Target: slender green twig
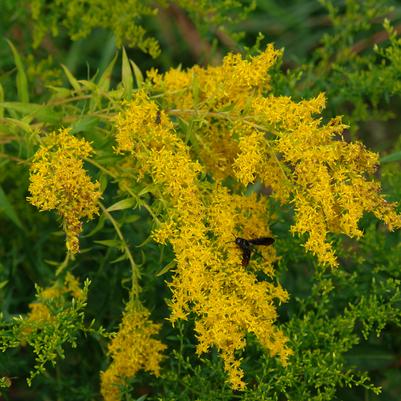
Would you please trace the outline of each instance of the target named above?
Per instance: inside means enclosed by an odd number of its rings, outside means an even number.
[[[124,251],[131,265],[132,271],[132,293],[134,296],[138,296],[140,290],[139,283],[140,273],[138,267],[135,262],[131,252],[127,243],[116,221],[110,213],[100,201],[98,203],[106,217],[112,224],[118,236],[121,241]]]
[[[56,276],[57,276],[67,267],[70,260],[74,256],[69,252],[71,251],[67,251],[67,253],[64,260],[59,266],[56,271]]]
[[[102,171],[111,177],[117,180],[118,179],[117,175],[113,173],[109,170],[103,166],[92,159],[88,158],[85,158],[84,160],[89,163],[96,167],[100,170]]]
[[[128,188],[123,189],[136,200],[139,206],[144,207],[152,217],[157,224],[161,224],[160,220],[158,218],[155,213],[147,203],[143,201],[140,197],[131,190]],[[95,161],[88,158],[84,160],[86,161],[116,180],[118,180],[118,176],[106,168]]]

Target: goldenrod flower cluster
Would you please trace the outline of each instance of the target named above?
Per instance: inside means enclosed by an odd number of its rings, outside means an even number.
[[[284,364],[291,351],[285,347],[286,337],[274,325],[277,315],[273,300],[280,302],[287,300],[287,294],[281,287],[270,282],[258,282],[251,269],[259,269],[272,276],[272,264],[276,259],[273,248],[261,249],[262,257],[259,265],[252,262],[248,269],[241,265],[242,256],[234,241],[236,236],[257,237],[270,235],[266,222],[266,199],[259,199],[255,194],[249,197],[233,194],[218,182],[212,183],[201,179],[202,168],[197,161],[193,161],[188,148],[176,132],[171,121],[144,92],[139,92],[124,113],[119,116],[116,125],[117,152],[127,151],[132,154],[133,161],[141,171],[140,177],[148,177],[159,186],[166,207],[164,224],[155,231],[154,238],[163,244],[167,239],[173,246],[177,265],[174,279],[170,284],[173,294],[170,319],[173,323],[178,319],[187,319],[192,312],[196,318],[195,330],[198,338],[197,354],[205,353],[213,346],[217,348],[223,358],[232,388],[239,389],[244,388],[243,373],[236,353],[244,349],[246,342],[245,337],[247,333],[254,333],[263,347],[273,355],[278,355]]]
[[[244,264],[242,251],[235,243],[236,238],[270,237],[268,201],[263,194],[244,195],[247,185],[258,182],[268,189],[276,200],[294,207],[295,219],[290,232],[306,236],[305,248],[316,255],[320,263],[336,266],[338,261],[327,238],[329,233],[341,233],[357,238],[363,235],[357,224],[365,212],[372,212],[392,229],[401,227],[401,217],[396,212],[396,205],[385,201],[380,192],[380,186],[374,179],[378,158],[360,143],[347,143],[341,135],[346,127],[338,117],[324,123],[320,115],[325,106],[325,95],[297,102],[286,96],[276,96],[271,93],[269,71],[281,53],[269,45],[264,53],[246,60],[239,55],[228,55],[220,66],[204,68],[197,66],[187,70],[173,69],[162,75],[153,70],[148,73],[148,79],[115,120],[116,153],[125,154],[124,166],[130,166],[118,182],[122,189],[130,187],[130,180],[141,181],[158,200],[157,228],[153,232],[153,239],[161,244],[170,243],[175,253],[175,272],[169,285],[172,292],[170,322],[194,318],[198,355],[204,354],[214,346],[222,357],[229,382],[233,389],[243,389],[245,384],[241,367],[241,352],[245,349],[247,333],[253,334],[265,351],[285,365],[291,353],[285,335],[276,325],[277,316],[276,305],[287,300],[288,294],[274,279],[274,263],[278,260],[273,246],[261,246],[253,250],[249,265]],[[75,137],[66,129],[47,136],[34,158],[31,169],[30,202],[41,210],[55,209],[63,219],[67,238],[67,248],[73,253],[78,252],[82,220],[97,214],[97,202],[100,196],[99,184],[92,182],[83,167],[83,160],[93,152],[89,143]],[[109,346],[109,353],[113,360],[101,377],[102,393],[106,401],[119,401],[125,381],[142,369],[158,375],[165,346],[153,337],[159,331],[159,325],[152,323],[147,310],[131,300],[124,313],[120,328]],[[51,319],[48,310],[39,304],[32,307],[31,319]],[[256,273],[262,271],[267,280],[258,280]],[[70,289],[80,290],[70,282]]]
[[[30,311],[26,316],[20,316],[15,320],[18,330],[18,337],[19,345],[24,346],[29,345],[35,357],[35,364],[34,369],[30,372],[30,376],[27,380],[29,385],[31,385],[32,379],[40,373],[44,372],[47,364],[51,364],[55,365],[57,359],[64,356],[64,345],[68,343],[75,348],[79,333],[85,332],[88,328],[84,321],[84,315],[83,310],[86,306],[88,282],[87,280],[83,288],[80,287],[78,279],[68,272],[63,279],[58,278],[54,284],[46,288],[37,288],[36,300],[29,305]]]
[[[98,181],[93,183],[83,167],[83,159],[89,156],[93,151],[91,145],[85,140],[74,137],[68,129],[62,129],[57,132],[53,132],[44,139],[39,149],[34,156],[30,171],[30,184],[29,189],[31,196],[27,199],[42,211],[55,209],[63,220],[63,227],[66,233],[66,241],[67,249],[72,253],[77,253],[79,249],[79,241],[78,237],[82,229],[82,218],[91,219],[98,211],[97,202],[100,196]]]
[[[116,120],[116,152],[131,154],[130,162],[137,174],[132,178],[153,184],[155,196],[160,198],[164,211],[160,214],[164,222],[152,234],[158,243],[170,242],[174,250],[176,267],[172,281],[171,322],[194,316],[198,355],[216,347],[223,359],[229,382],[234,389],[242,389],[245,385],[240,364],[240,354],[246,344],[246,333],[253,333],[267,352],[278,356],[284,365],[291,352],[286,345],[286,337],[274,324],[277,317],[275,302],[285,302],[288,294],[273,281],[273,264],[276,259],[273,247],[260,247],[260,257],[254,254],[248,267],[241,265],[242,252],[235,244],[235,237],[252,238],[270,236],[266,198],[255,194],[248,196],[241,195],[241,188],[258,181],[271,190],[272,196],[281,202],[293,205],[296,217],[291,232],[307,235],[305,247],[316,255],[320,262],[335,266],[337,261],[327,237],[329,231],[358,237],[362,234],[358,227],[358,221],[367,210],[388,223],[390,229],[401,227],[401,217],[395,212],[395,205],[385,201],[373,177],[377,164],[377,155],[366,150],[361,143],[346,143],[341,134],[346,127],[338,117],[324,124],[319,116],[325,105],[323,93],[314,98],[297,102],[286,96],[274,96],[270,91],[268,70],[281,54],[270,45],[266,51],[245,61],[240,55],[228,55],[220,66],[203,68],[196,66],[187,70],[173,69],[162,75],[153,70],[149,71],[147,82]],[[272,281],[257,281],[255,270],[263,270]],[[230,189],[223,184],[226,179],[230,180]],[[151,98],[156,93],[160,106]]]
[[[273,95],[270,91],[268,70],[281,54],[270,45],[262,54],[244,61],[239,55],[228,55],[221,66],[204,68],[196,66],[187,70],[173,69],[162,75],[153,70],[148,73],[150,90],[163,93],[163,105],[172,115],[187,119],[191,128],[189,138],[197,159],[215,179],[220,180],[229,176],[234,177],[243,185],[259,181],[272,190],[272,196],[282,202],[293,205],[295,212],[295,223],[290,231],[299,234],[307,234],[305,248],[315,254],[321,263],[336,266],[337,261],[327,237],[328,233],[343,233],[352,237],[360,237],[362,233],[357,223],[365,212],[371,212],[386,223],[390,230],[401,227],[401,217],[395,211],[395,204],[386,202],[380,192],[380,184],[374,181],[374,174],[378,161],[377,155],[369,151],[360,143],[346,143],[341,134],[346,127],[338,116],[325,124],[319,115],[326,105],[323,93],[312,99],[295,102],[290,97]]]
[[[119,401],[121,398],[121,386],[123,386],[126,380],[135,375],[138,371],[142,369],[152,373],[157,376],[160,374],[160,363],[163,357],[162,353],[166,347],[158,340],[153,338],[159,331],[160,325],[152,323],[149,318],[150,312],[142,307],[135,305],[132,302],[128,304],[118,331],[108,347],[108,351],[113,360],[107,370],[101,373],[101,392],[105,401]]]
[[[269,88],[270,77],[267,73],[268,69],[273,66],[281,52],[269,45],[266,51],[250,60],[243,60],[240,54],[229,54],[225,57],[221,66],[209,66],[205,68],[195,66],[185,71],[178,69],[171,69],[163,75],[158,74],[156,70],[149,70],[148,75],[156,90],[161,90],[167,103],[183,110],[205,109],[217,112],[222,109],[230,110],[233,105],[238,111],[249,108],[249,95],[260,96],[262,92]]]

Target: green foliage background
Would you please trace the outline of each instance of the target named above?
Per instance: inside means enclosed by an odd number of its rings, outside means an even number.
[[[401,5],[390,0],[302,1],[258,0],[253,4],[233,0],[192,2],[187,1],[161,2],[156,15],[153,2],[115,1],[112,16],[101,0],[78,2],[47,2],[40,0],[0,0],[0,150],[0,278],[1,332],[0,375],[4,400],[99,400],[99,371],[106,368],[107,332],[116,331],[129,290],[130,270],[125,261],[115,262],[121,254],[119,249],[100,242],[116,237],[112,225],[104,220],[87,223],[81,242],[82,252],[72,264],[73,274],[90,279],[87,305],[71,305],[68,299],[63,307],[69,317],[54,345],[46,336],[36,339],[43,353],[45,367],[28,388],[26,380],[37,363],[32,348],[19,346],[14,340],[19,315],[28,313],[28,305],[35,297],[35,285],[45,287],[52,283],[64,257],[64,238],[54,214],[39,212],[26,202],[29,161],[37,147],[33,132],[69,124],[73,130],[96,144],[98,160],[106,161],[113,140],[104,123],[95,115],[127,95],[130,83],[125,72],[120,44],[142,72],[154,66],[163,71],[176,65],[217,64],[229,50],[253,55],[269,41],[285,49],[283,62],[275,68],[272,81],[274,93],[302,100],[326,91],[328,102],[325,118],[341,114],[350,126],[349,138],[357,138],[382,155],[382,165],[379,171],[388,200],[401,201],[400,140],[401,43],[398,36],[401,20]],[[173,328],[163,324],[162,334],[173,357],[165,361],[160,379],[140,372],[124,391],[127,400],[186,400],[369,400],[398,401],[401,396],[400,264],[401,260],[400,232],[389,233],[371,216],[365,216],[362,225],[366,236],[359,242],[343,237],[332,237],[341,261],[341,267],[334,271],[318,266],[314,258],[304,253],[300,239],[289,236],[292,212],[272,202],[273,211],[279,218],[272,228],[281,258],[278,267],[280,282],[291,295],[289,303],[280,307],[280,319],[296,355],[287,369],[263,355],[251,338],[243,363],[249,385],[245,392],[233,392],[226,383],[222,363],[215,352],[200,360],[195,354],[195,340],[190,323]],[[171,249],[147,241],[152,228],[152,220],[139,199],[133,210],[120,210],[114,214],[131,246],[136,248],[137,264],[146,263],[141,282],[143,288],[142,299],[156,321],[166,318],[165,300],[170,296],[165,284],[172,272],[159,275],[160,264],[167,264],[173,257]],[[118,201],[118,186],[93,168],[93,173],[106,189],[103,202],[109,206]],[[134,82],[141,82],[138,72]]]

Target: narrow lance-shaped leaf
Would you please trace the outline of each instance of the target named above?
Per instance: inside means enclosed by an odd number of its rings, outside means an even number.
[[[116,53],[109,65],[105,69],[96,84],[94,77],[93,82],[85,81],[80,81],[82,85],[86,86],[93,91],[90,101],[89,106],[89,110],[92,111],[96,110],[101,104],[101,100],[103,96],[107,96],[108,91],[109,91],[112,73],[115,63],[117,59],[117,53]]]
[[[109,65],[106,68],[100,78],[98,82],[98,86],[99,88],[102,92],[106,92],[109,90],[111,79],[112,74],[117,58],[118,54],[116,53]]]
[[[126,209],[131,208],[136,205],[136,201],[137,202],[135,198],[128,198],[117,202],[108,208],[107,209],[108,213],[109,212]]]
[[[157,273],[156,276],[160,276],[166,273],[176,265],[176,261],[174,260],[172,260]]]
[[[14,207],[13,207],[1,186],[0,187],[0,213],[2,212],[21,229],[23,229],[23,226],[15,211]]]
[[[98,232],[103,229],[106,218],[107,217],[103,214],[102,213],[98,220],[96,227],[91,230],[88,234],[80,236],[83,238],[91,237],[92,236]]]
[[[133,79],[132,70],[124,47],[123,46],[122,53],[122,82],[124,90],[124,97],[129,100],[132,96],[133,84]]]
[[[109,262],[112,264],[114,264],[128,259],[128,257],[126,253],[124,253],[118,257],[117,258],[112,260],[112,261]]]
[[[30,125],[24,121],[16,119],[10,118],[5,118],[6,123],[17,127],[28,133],[32,133],[32,129]]]
[[[131,60],[129,60],[133,69],[136,81],[137,87],[140,88],[141,88],[143,81],[144,81],[142,73],[137,65]]]
[[[24,121],[29,121],[34,118],[42,122],[56,123],[62,116],[61,112],[57,112],[50,106],[37,104],[33,103],[13,102],[0,102],[0,107],[11,111],[15,111],[22,114],[29,118],[25,118]]]
[[[61,64],[61,68],[62,67],[67,78],[69,82],[75,91],[79,91],[80,89],[80,85],[77,79],[76,79],[65,65]]]
[[[387,163],[392,162],[401,161],[401,151],[396,151],[398,152],[395,152],[386,156],[382,157],[380,160],[381,163]]]
[[[107,247],[116,248],[120,249],[122,244],[123,243],[119,240],[114,239],[110,240],[99,240],[93,241],[96,243]]]
[[[14,60],[17,70],[16,84],[17,88],[18,97],[21,102],[28,103],[29,101],[28,83],[27,78],[21,57],[11,41],[7,40],[8,43],[11,49],[13,54]]]
[[[4,118],[4,107],[2,107],[1,103],[4,102],[5,98],[4,100],[4,90],[2,85],[0,83],[0,118]]]

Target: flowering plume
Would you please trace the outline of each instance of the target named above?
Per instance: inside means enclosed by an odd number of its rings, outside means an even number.
[[[45,366],[49,363],[55,365],[56,361],[59,357],[64,358],[64,352],[63,345],[69,343],[72,347],[76,346],[78,335],[87,330],[87,325],[84,321],[84,309],[86,305],[89,282],[87,280],[82,288],[77,278],[68,272],[62,280],[60,276],[50,287],[42,288],[37,287],[37,293],[35,301],[29,304],[30,312],[25,316],[20,316],[17,321],[18,327],[18,341],[23,346],[29,345],[32,349],[35,359],[35,366],[27,380],[29,385],[35,376],[45,371]]]
[[[83,159],[91,154],[93,150],[90,144],[83,139],[79,139],[70,134],[70,129],[62,129],[57,132],[53,132],[43,140],[40,148],[34,156],[30,171],[30,184],[29,189],[31,196],[27,198],[31,203],[42,211],[55,209],[63,220],[63,227],[66,233],[66,241],[67,249],[72,253],[77,253],[79,249],[79,241],[78,237],[82,229],[82,218],[91,219],[98,211],[97,202],[100,196],[98,181],[93,184],[83,167]]]
[[[321,263],[337,266],[336,257],[327,238],[329,231],[359,237],[358,221],[366,211],[370,211],[387,223],[390,229],[401,227],[401,218],[395,211],[395,204],[387,203],[379,192],[381,187],[373,179],[378,156],[366,150],[361,143],[346,143],[341,134],[346,127],[338,117],[324,124],[319,116],[325,105],[325,96],[321,94],[315,98],[298,102],[284,96],[273,96],[270,91],[268,70],[281,54],[269,45],[264,53],[245,61],[238,55],[228,55],[221,66],[203,68],[196,66],[187,70],[173,69],[162,75],[153,70],[148,73],[148,82],[116,120],[116,152],[129,153],[138,179],[152,185],[154,196],[159,197],[164,208],[161,214],[165,221],[153,233],[154,239],[160,243],[170,242],[175,253],[176,269],[172,280],[171,323],[194,316],[198,355],[215,346],[222,357],[231,387],[239,390],[245,387],[239,356],[246,344],[246,333],[253,333],[265,350],[285,364],[291,352],[286,345],[286,337],[274,324],[277,317],[274,302],[286,302],[287,293],[272,281],[258,281],[254,272],[260,269],[272,279],[274,275],[272,265],[276,259],[274,247],[261,247],[262,259],[252,258],[249,267],[241,266],[241,253],[234,243],[235,237],[252,238],[270,236],[266,198],[255,195],[247,196],[241,195],[242,187],[258,181],[272,190],[272,196],[281,202],[294,205],[295,221],[291,229],[292,233],[307,234],[305,248],[315,254]],[[151,97],[152,92],[162,95],[162,110]],[[230,190],[223,184],[226,179],[231,180]]]
[[[101,392],[105,401],[118,401],[121,399],[120,388],[128,378],[135,375],[141,368],[158,376],[160,373],[160,363],[163,357],[162,352],[166,347],[158,340],[153,338],[159,331],[160,325],[152,323],[149,318],[150,312],[143,307],[135,306],[132,302],[128,304],[118,331],[109,345],[108,351],[113,360],[107,370],[101,373]]]
[[[337,259],[327,238],[328,233],[342,233],[357,238],[363,235],[357,224],[365,212],[371,212],[384,221],[391,230],[401,227],[401,216],[396,213],[395,204],[386,201],[380,193],[380,184],[374,181],[374,173],[378,164],[378,156],[369,151],[360,143],[346,143],[341,134],[346,127],[339,117],[331,119],[326,125],[318,116],[326,106],[323,93],[312,99],[296,102],[285,96],[273,96],[270,92],[268,70],[281,54],[270,45],[262,54],[244,61],[239,55],[228,55],[221,66],[204,68],[196,66],[185,71],[173,69],[162,75],[153,70],[148,73],[150,89],[164,93],[164,105],[172,115],[187,119],[192,129],[190,139],[199,161],[215,179],[221,180],[229,176],[234,177],[244,186],[259,181],[272,190],[272,196],[281,202],[293,205],[295,212],[295,222],[291,229],[292,233],[307,234],[305,248],[316,255],[320,263],[337,266]]]
[[[273,355],[278,355],[285,365],[290,350],[285,345],[286,339],[282,332],[273,325],[277,315],[273,301],[285,301],[288,295],[281,287],[269,282],[258,282],[254,274],[241,265],[241,254],[234,242],[235,235],[248,237],[270,235],[266,223],[266,200],[257,198],[256,194],[249,197],[232,194],[219,183],[208,183],[199,176],[202,169],[199,163],[192,160],[187,147],[175,131],[172,123],[163,111],[159,111],[159,121],[157,121],[157,105],[147,97],[144,92],[139,92],[124,113],[119,116],[116,125],[117,152],[127,151],[132,154],[133,160],[141,169],[141,177],[149,177],[159,187],[167,207],[165,223],[155,231],[154,238],[163,244],[167,238],[172,245],[176,256],[177,268],[170,286],[173,292],[170,321],[174,323],[178,319],[187,319],[192,312],[196,318],[195,330],[198,338],[197,353],[202,354],[214,346],[218,349],[223,359],[228,378],[233,388],[240,389],[244,387],[243,374],[235,352],[243,350],[246,344],[245,336],[249,332],[254,333],[263,347]],[[276,259],[273,249],[264,249],[262,262],[258,265],[251,263],[250,269],[260,269],[272,276],[272,264]]]
[[[30,311],[27,315],[26,321],[39,323],[56,320],[56,315],[46,306],[45,301],[53,301],[54,304],[62,304],[66,296],[81,300],[85,300],[86,296],[84,292],[80,286],[77,278],[68,272],[64,279],[64,283],[57,282],[53,286],[43,289],[38,293],[37,297],[39,301],[29,304]]]

